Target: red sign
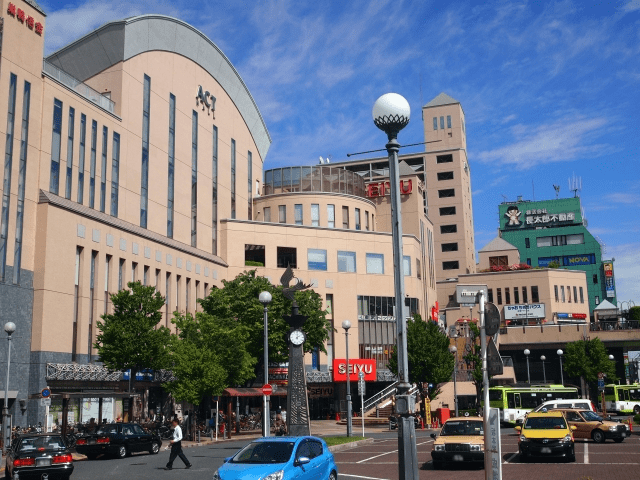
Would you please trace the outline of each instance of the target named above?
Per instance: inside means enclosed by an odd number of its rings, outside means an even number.
[[[376,359],[349,359],[349,377],[351,381],[357,381],[359,378],[359,373],[364,371],[364,381],[377,381],[376,363]],[[346,382],[347,378],[347,368],[346,359],[334,359],[333,368],[334,381],[339,382]]]
[[[384,181],[386,182],[372,183],[367,185],[367,197],[375,197],[384,196],[390,194],[390,181]],[[399,185],[401,194],[410,194],[412,191],[412,179],[406,180],[400,180]]]
[[[263,384],[262,391],[263,395],[264,395],[268,396],[272,394],[273,390],[271,385],[269,384],[265,384],[264,386]]]
[[[431,312],[431,317],[432,321],[436,322],[438,319],[438,312],[436,309],[436,307],[432,307]]]
[[[578,313],[575,313],[571,314],[571,317],[575,319],[586,319],[587,315],[585,314]]]
[[[27,27],[32,30],[36,29],[35,30],[38,35],[42,35],[44,26],[40,22],[36,22],[34,17],[30,16],[27,16],[24,10],[17,8],[15,4],[9,2],[7,9],[7,13],[12,16],[16,18],[22,23],[26,23]]]
[[[288,367],[269,367],[269,381],[273,384],[281,386],[288,386]]]

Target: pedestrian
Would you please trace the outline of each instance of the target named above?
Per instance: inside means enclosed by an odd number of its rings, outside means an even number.
[[[164,470],[171,470],[174,461],[177,456],[184,462],[186,470],[192,467],[192,465],[183,453],[181,444],[182,438],[182,431],[179,425],[177,418],[174,418],[172,422],[173,429],[173,437],[171,441],[170,440],[171,450],[169,461]]]

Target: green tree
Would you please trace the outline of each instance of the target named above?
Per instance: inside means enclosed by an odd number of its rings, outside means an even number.
[[[472,372],[472,379],[476,392],[476,404],[480,406],[483,384],[483,376],[480,337],[480,328],[473,322],[469,322],[468,325],[470,336],[470,342],[467,344],[465,353],[462,357],[468,367]]]
[[[171,369],[175,379],[163,386],[177,399],[199,405],[203,397],[213,395],[220,395],[226,387],[243,384],[254,376],[255,359],[246,349],[246,341],[248,337],[248,329],[233,319],[220,319],[199,311],[194,318],[191,314],[174,314],[173,322],[176,326],[179,333],[172,336],[172,348]]]
[[[268,305],[269,333],[269,362],[286,362],[288,358],[288,350],[287,335],[290,329],[283,317],[291,314],[291,302],[282,295],[282,287],[272,285],[266,277],[257,276],[255,269],[239,274],[235,279],[223,282],[223,289],[213,289],[207,297],[199,300],[204,312],[217,319],[234,319],[239,324],[247,328],[246,351],[250,352],[257,360],[254,369],[257,375],[263,368],[263,350],[264,334],[263,305],[257,300],[261,291],[269,291],[272,295],[272,302]],[[331,322],[326,319],[326,312],[322,308],[322,297],[312,290],[305,290],[294,293],[299,309],[299,313],[308,317],[303,328],[306,335],[306,340],[303,346],[305,352],[309,353],[316,348],[326,353],[325,344],[331,332]]]
[[[154,287],[144,286],[139,282],[128,282],[128,289],[124,289],[110,296],[113,307],[113,313],[101,315],[102,321],[97,321],[98,334],[94,346],[98,351],[99,359],[108,368],[114,370],[123,370],[132,369],[130,378],[135,379],[135,374],[144,369],[162,369],[167,367],[169,359],[169,352],[168,348],[170,337],[169,329],[163,326],[158,326],[162,318],[161,308],[166,304],[164,298]]]
[[[608,358],[608,354],[604,345],[598,337],[590,340],[582,340],[571,342],[566,345],[566,351],[564,356],[563,369],[569,376],[581,378],[581,382],[585,382],[594,388],[597,381],[599,372],[605,374],[607,382],[614,382],[618,379],[615,373],[615,363]]]
[[[630,308],[629,307],[628,319],[631,320],[640,321],[640,306],[634,306]]]

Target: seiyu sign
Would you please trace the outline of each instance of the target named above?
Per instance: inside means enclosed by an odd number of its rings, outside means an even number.
[[[479,292],[484,292],[485,302],[487,299],[487,285],[456,285],[456,299],[457,303],[462,304],[479,304],[478,296]]]
[[[348,368],[349,374],[349,379],[356,382],[359,378],[359,373],[363,372],[365,381],[377,381],[376,363],[376,359],[359,359],[349,359],[349,364]],[[346,382],[347,378],[347,366],[346,359],[334,359],[333,367],[334,381],[337,382]]]
[[[504,316],[505,320],[509,320],[525,318],[545,318],[545,304],[539,303],[537,304],[509,305],[504,306]]]

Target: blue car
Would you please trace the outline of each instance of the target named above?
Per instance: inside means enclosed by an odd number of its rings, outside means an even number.
[[[337,480],[337,467],[332,454],[323,440],[318,437],[270,437],[258,439],[248,444],[232,457],[226,458],[224,464],[214,473],[213,480],[238,480],[242,479],[261,480]]]

